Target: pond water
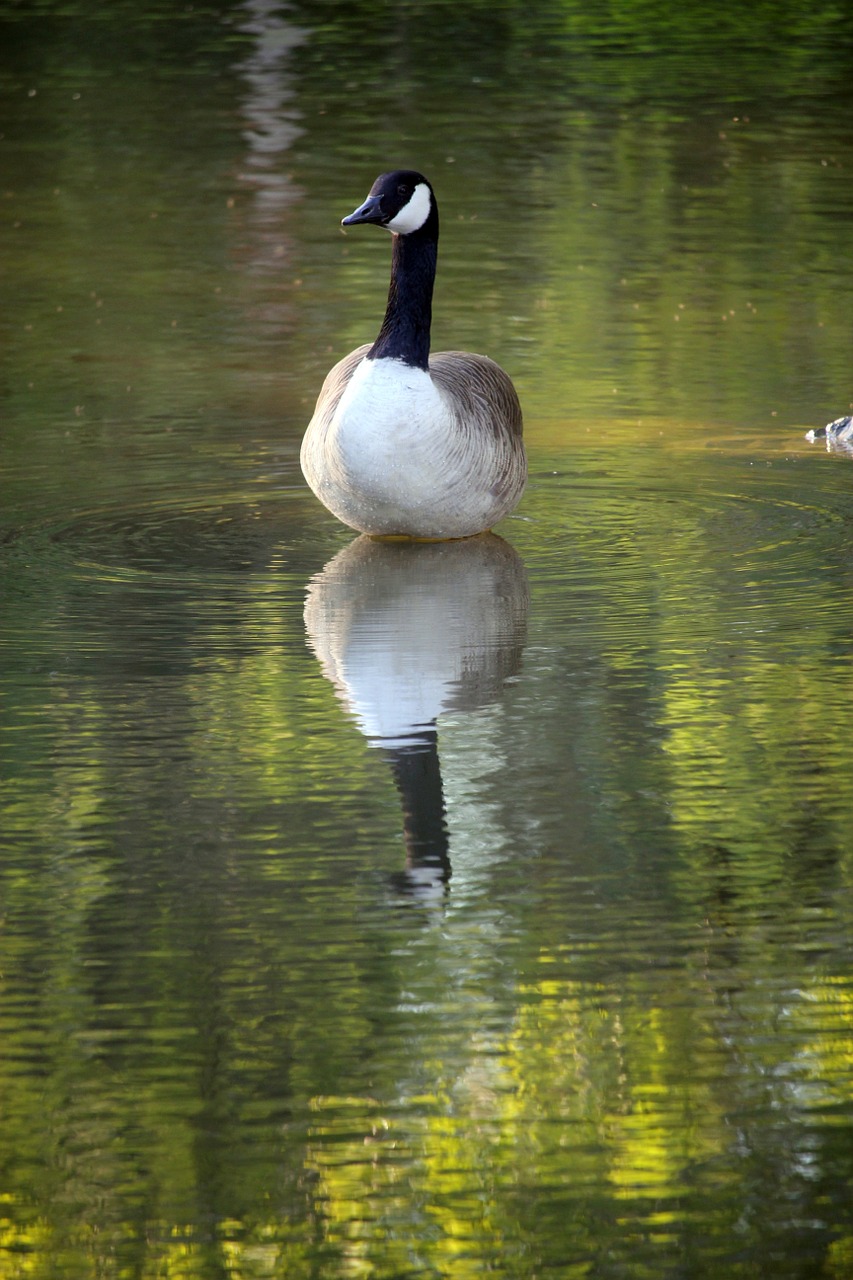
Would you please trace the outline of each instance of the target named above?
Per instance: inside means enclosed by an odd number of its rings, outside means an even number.
[[[0,1278],[597,1277],[850,1277],[853,1245],[853,459],[804,442],[804,431],[850,411],[853,338],[853,25],[838,5],[609,6],[606,20],[577,3],[214,3],[0,3],[1,760],[0,885]],[[387,287],[389,240],[374,229],[338,230],[382,168],[414,164],[434,180],[443,216],[433,346],[487,351],[511,372],[524,406],[532,478],[520,508],[491,535],[455,544],[409,546],[356,539],[317,504],[299,474],[298,446],[326,369],[377,330]]]

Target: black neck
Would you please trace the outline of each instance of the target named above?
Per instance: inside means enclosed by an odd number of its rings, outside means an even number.
[[[431,216],[426,225],[419,231],[406,235],[394,234],[393,240],[391,280],[385,316],[378,336],[368,355],[371,359],[396,358],[417,368],[427,369],[430,346],[431,308],[436,268],[438,231],[437,216]]]

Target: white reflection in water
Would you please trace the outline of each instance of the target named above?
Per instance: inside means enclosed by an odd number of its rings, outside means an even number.
[[[252,38],[250,49],[238,68],[243,81],[242,109],[246,150],[237,181],[252,192],[252,199],[234,213],[234,245],[240,259],[240,270],[249,276],[267,276],[280,287],[283,266],[296,257],[293,241],[287,227],[286,211],[302,194],[286,167],[287,152],[301,132],[292,81],[291,54],[306,40],[308,33],[282,18],[278,0],[247,0],[243,7],[245,18],[239,29]],[[277,333],[295,323],[290,299],[277,288],[273,297],[256,293],[257,318],[273,326]]]
[[[246,90],[243,101],[243,111],[247,125],[244,134],[248,147],[244,179],[256,188],[259,208],[264,216],[273,217],[294,198],[291,179],[282,169],[282,157],[302,131],[296,122],[298,113],[293,104],[295,93],[288,76],[290,57],[293,50],[305,41],[308,33],[281,18],[279,0],[247,0],[243,7],[247,17],[239,29],[253,38],[252,48],[240,66]]]
[[[437,745],[437,722],[443,712],[474,710],[500,698],[505,680],[519,669],[525,639],[529,596],[526,572],[518,553],[499,537],[489,534],[465,540],[432,544],[380,542],[363,535],[337,554],[309,584],[304,616],[308,640],[339,697],[371,744],[385,749],[402,799],[408,887],[424,889],[442,886],[450,873],[442,784]]]

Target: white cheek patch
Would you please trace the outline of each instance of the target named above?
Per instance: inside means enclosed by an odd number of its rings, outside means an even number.
[[[429,215],[431,207],[431,194],[430,189],[426,183],[418,183],[410,199],[397,215],[386,224],[387,229],[400,234],[408,234],[418,230],[423,226]]]

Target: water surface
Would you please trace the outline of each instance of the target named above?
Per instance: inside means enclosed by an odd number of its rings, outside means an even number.
[[[12,1277],[780,1277],[844,1279],[853,1269],[852,915],[853,463],[803,441],[803,431],[849,410],[853,261],[849,22],[830,7],[715,8],[713,21],[615,6],[606,22],[575,6],[207,4],[92,7],[0,5],[2,391],[0,969],[0,1275]],[[525,408],[532,481],[519,510],[489,537],[443,546],[383,546],[352,536],[317,505],[298,472],[299,441],[325,370],[378,326],[387,284],[388,238],[337,229],[382,167],[415,164],[435,181],[443,216],[434,344],[488,351],[512,373]]]

